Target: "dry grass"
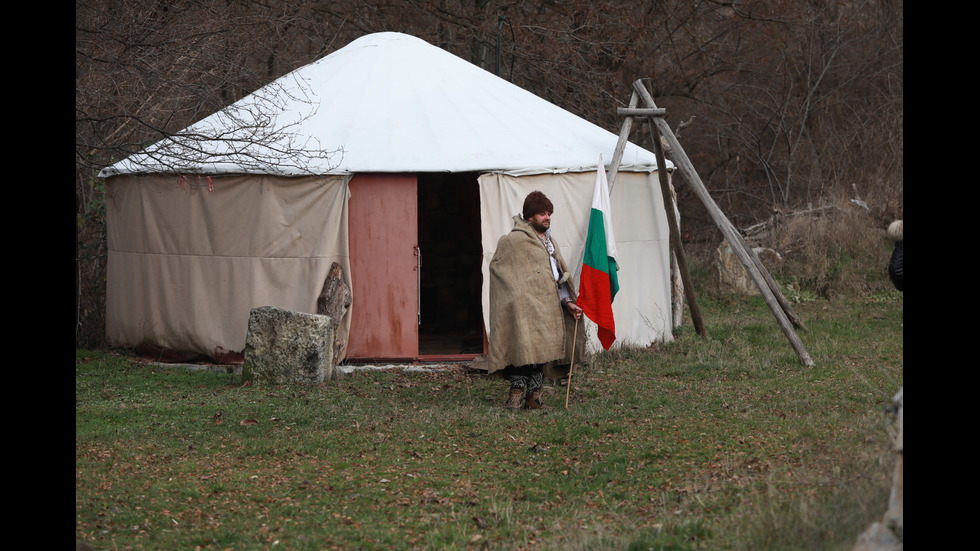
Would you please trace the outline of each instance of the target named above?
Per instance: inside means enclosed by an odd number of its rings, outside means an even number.
[[[827,201],[820,207],[787,213],[778,213],[756,227],[746,238],[751,246],[772,249],[782,258],[781,262],[770,262],[768,256],[761,257],[774,278],[787,288],[787,295],[819,297],[829,299],[869,295],[893,290],[887,275],[887,265],[893,244],[886,238],[886,227],[893,219],[885,212],[866,209],[845,197]],[[719,297],[712,275],[721,237],[700,243],[685,244],[685,249],[698,292],[704,292]]]
[[[783,255],[784,263],[773,270],[774,274],[786,279],[795,277],[802,286],[810,288],[822,297],[832,298],[836,295],[861,295],[883,290],[890,285],[886,271],[890,246],[885,237],[884,228],[875,216],[855,205],[837,203],[818,214],[788,217],[774,227],[770,237],[771,247]]]

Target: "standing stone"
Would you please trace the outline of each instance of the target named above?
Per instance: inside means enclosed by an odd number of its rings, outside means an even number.
[[[242,374],[243,381],[274,384],[309,383],[320,383],[332,379],[334,372],[333,323],[328,316],[289,311],[270,306],[252,308],[250,313],[245,350],[245,358]]]
[[[345,283],[343,267],[335,261],[331,266],[317,301],[317,314],[328,316],[334,323],[334,327],[339,324],[347,312],[352,303],[352,294],[349,286]],[[337,336],[336,330],[334,333],[333,356],[332,361],[335,366],[341,362],[346,349],[346,342]]]

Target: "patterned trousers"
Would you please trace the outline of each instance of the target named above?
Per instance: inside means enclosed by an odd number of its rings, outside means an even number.
[[[517,367],[511,367],[507,370],[510,376],[510,388],[531,391],[537,390],[543,383],[543,364],[530,364]]]

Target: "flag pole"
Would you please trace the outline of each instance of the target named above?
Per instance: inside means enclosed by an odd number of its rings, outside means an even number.
[[[575,323],[575,328],[573,334],[571,360],[568,379],[566,387],[566,394],[565,409],[569,408],[568,407],[569,397],[572,378],[572,373],[574,365],[574,356],[576,347],[577,339],[577,330],[579,318],[576,318]]]

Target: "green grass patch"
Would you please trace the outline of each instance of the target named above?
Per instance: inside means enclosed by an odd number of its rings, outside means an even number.
[[[902,297],[878,296],[851,302],[805,301],[796,308],[810,329],[800,335],[816,365],[804,368],[760,299],[724,298],[700,304],[709,336],[679,330],[673,342],[602,353],[577,366],[567,410],[564,387],[546,386],[547,411],[504,410],[505,380],[460,368],[431,372],[356,372],[318,386],[243,386],[238,375],[143,363],[118,352],[76,351],[76,540],[101,549],[658,549],[851,549],[859,533],[885,511],[894,461],[887,408],[903,382]]]

